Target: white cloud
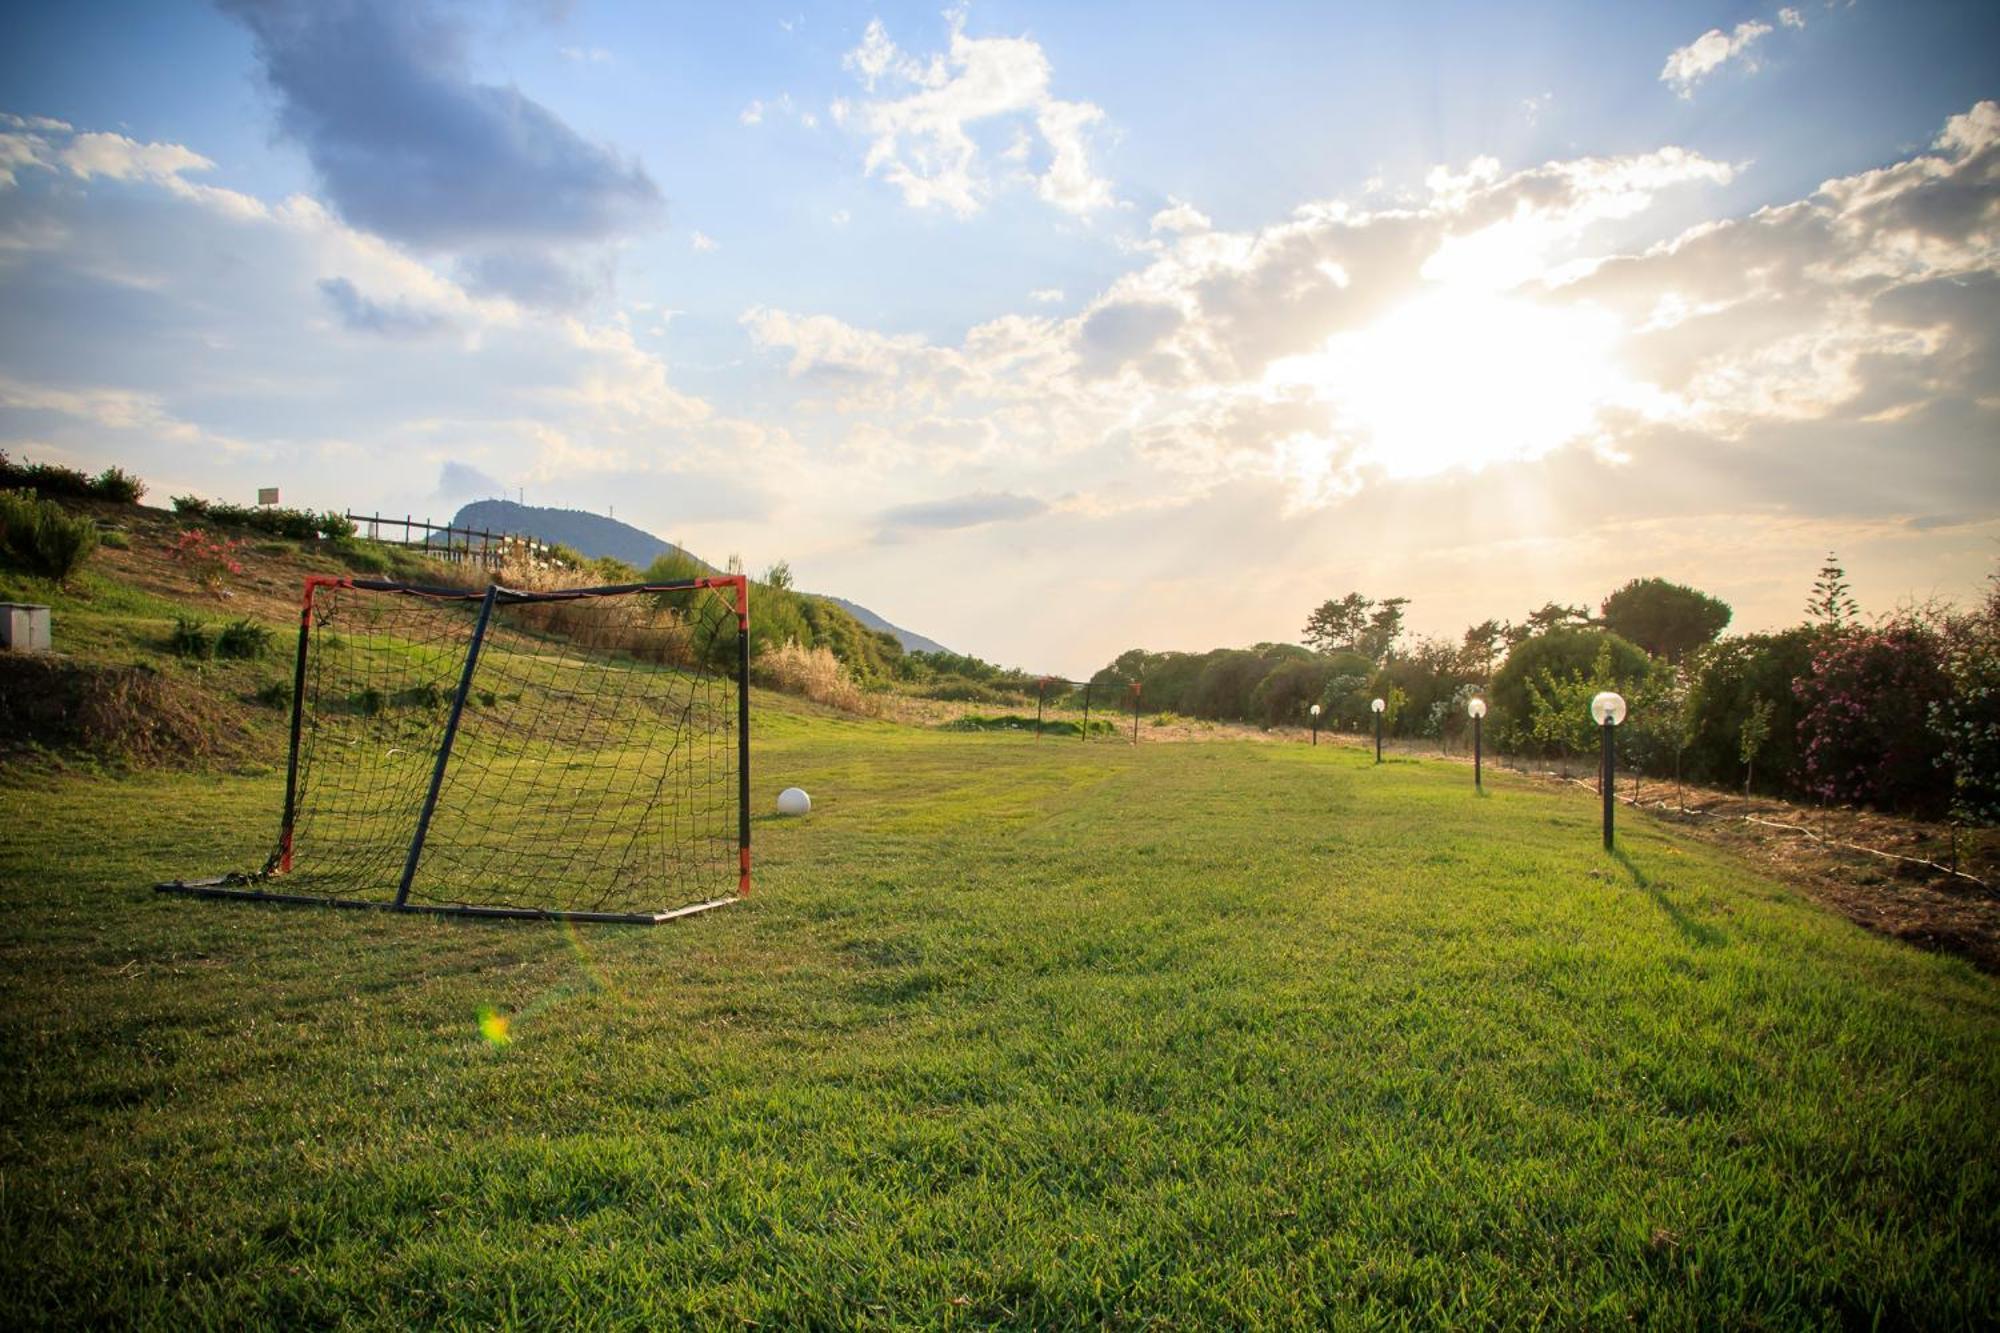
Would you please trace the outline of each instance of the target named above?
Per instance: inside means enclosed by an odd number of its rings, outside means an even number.
[[[596,47],[586,47],[564,46],[559,48],[559,53],[564,59],[573,63],[588,64],[609,64],[612,60],[612,55],[607,49]]]
[[[1172,200],[1169,207],[1158,212],[1150,219],[1149,228],[1152,233],[1190,233],[1210,230],[1213,224],[1209,218],[1191,205],[1183,201]]]
[[[739,116],[739,122],[746,126],[755,126],[762,123],[765,113],[765,106],[761,100],[753,99],[742,111]]]
[[[850,210],[840,209],[833,212],[829,217],[829,221],[836,227],[845,227],[851,220]]]
[[[697,253],[709,253],[720,249],[719,243],[702,231],[696,230],[690,234],[690,248]]]
[[[1053,287],[1035,289],[1029,293],[1029,299],[1038,304],[1060,304],[1065,298],[1064,289]]]
[[[35,162],[8,191],[0,252],[0,303],[41,310],[35,342],[15,347],[0,387],[0,446],[120,462],[152,480],[157,492],[241,493],[246,467],[314,505],[422,503],[441,459],[479,457],[489,469],[555,486],[576,485],[587,467],[754,478],[789,446],[785,432],[727,417],[671,382],[661,361],[638,347],[623,327],[541,313],[505,299],[484,296],[377,236],[351,228],[309,197],[268,202],[184,180],[207,160],[180,145],[136,143],[117,135],[71,135],[42,126]]]
[[[1794,29],[1803,29],[1806,25],[1804,17],[1798,9],[1790,7],[1780,8],[1777,15],[1781,26]]]
[[[965,35],[963,11],[953,11],[948,50],[924,61],[897,48],[878,19],[870,22],[859,45],[843,59],[870,95],[892,87],[902,94],[833,105],[835,123],[855,122],[870,139],[865,170],[892,183],[913,208],[942,207],[964,218],[976,214],[995,191],[1014,178],[1030,181],[1038,197],[1061,211],[1083,215],[1116,205],[1111,185],[1095,173],[1090,160],[1090,131],[1103,120],[1103,110],[1091,103],[1058,99],[1050,92],[1051,68],[1043,49],[1030,38],[972,38]],[[997,177],[984,159],[972,127],[1010,127],[1016,131],[1010,148],[998,154],[1003,170]]]
[[[1727,33],[1719,29],[1711,29],[1690,43],[1671,52],[1658,77],[1660,81],[1671,85],[1682,98],[1692,98],[1695,85],[1732,60],[1741,61],[1752,73],[1758,68],[1750,48],[1773,30],[1769,24],[1754,20],[1746,20]]]

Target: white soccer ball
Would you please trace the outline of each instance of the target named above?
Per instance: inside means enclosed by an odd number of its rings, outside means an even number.
[[[777,811],[783,815],[803,815],[809,813],[811,808],[811,799],[803,789],[796,787],[789,787],[780,792],[777,799]]]

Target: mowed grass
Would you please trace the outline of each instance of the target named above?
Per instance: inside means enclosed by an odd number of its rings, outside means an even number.
[[[1337,746],[1141,745],[949,734],[793,714],[760,702],[755,769],[759,808],[794,781],[815,796],[809,820],[758,819],[752,900],[655,930],[455,921],[156,897],[152,880],[256,865],[270,845],[279,778],[6,779],[0,815],[0,1323],[405,1324],[1202,1327],[1268,1325],[1971,1326],[2000,1319],[2000,986],[1961,963],[1869,935],[1715,852],[1631,819],[1616,857],[1599,849],[1592,800],[1506,782],[1475,799],[1462,766],[1390,762]]]

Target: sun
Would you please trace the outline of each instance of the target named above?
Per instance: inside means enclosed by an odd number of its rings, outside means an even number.
[[[1274,388],[1308,389],[1327,405],[1356,465],[1398,478],[1416,478],[1542,456],[1594,433],[1600,411],[1634,401],[1636,388],[1616,365],[1617,321],[1608,313],[1590,306],[1550,304],[1469,284],[1434,284],[1363,329],[1336,334],[1317,352],[1275,363],[1269,380]]]

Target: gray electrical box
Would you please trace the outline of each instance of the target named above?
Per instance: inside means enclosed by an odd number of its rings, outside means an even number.
[[[12,651],[32,653],[48,652],[51,648],[50,610],[46,605],[0,603],[0,647]]]

